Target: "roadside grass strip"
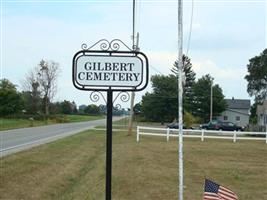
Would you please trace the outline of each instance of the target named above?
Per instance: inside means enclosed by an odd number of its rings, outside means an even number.
[[[40,120],[20,119],[16,118],[10,119],[4,118],[0,118],[0,131],[9,130],[13,129],[24,128],[40,126],[55,124],[60,123],[82,122],[106,118],[104,117],[106,116],[99,116],[101,115],[96,116],[80,115],[63,115],[59,117],[61,118],[50,119],[48,120]]]
[[[54,199],[96,200],[105,199],[105,131],[99,130],[90,130],[18,153],[1,158],[0,173],[0,199],[25,199],[29,200],[44,199]],[[267,163],[266,159],[267,149],[266,144],[259,141],[243,141],[234,144],[230,141],[212,139],[202,142],[197,139],[185,138],[184,143],[184,157],[185,177],[184,200],[202,199],[204,179],[209,178],[228,186],[236,193],[241,200],[250,200],[267,199]],[[153,200],[157,199],[164,200],[178,199],[178,145],[177,138],[171,138],[168,143],[160,138],[150,137],[144,137],[138,144],[135,140],[135,134],[128,137],[126,132],[113,131],[113,161],[112,196],[114,200]]]

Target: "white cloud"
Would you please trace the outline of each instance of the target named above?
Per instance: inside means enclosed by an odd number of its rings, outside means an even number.
[[[224,95],[228,98],[234,97],[237,98],[249,98],[247,93],[246,91],[246,87],[247,83],[244,78],[246,74],[246,70],[243,68],[236,67],[232,66],[227,67],[225,66],[220,66],[212,60],[211,59],[208,59],[204,60],[199,60],[193,61],[193,69],[196,73],[198,79],[199,78],[204,75],[209,74],[213,77],[214,77],[214,83],[219,85],[223,90]]]
[[[235,67],[225,67],[217,65],[214,61],[210,60],[201,60],[197,61],[197,60],[192,62],[193,64],[193,69],[196,73],[198,77],[202,76],[206,74],[209,74],[219,80],[236,80],[240,78],[245,76],[246,71],[245,71],[242,69]]]

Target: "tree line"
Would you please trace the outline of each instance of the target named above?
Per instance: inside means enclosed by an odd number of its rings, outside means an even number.
[[[105,115],[107,111],[106,106],[101,104],[99,105],[92,104],[86,105],[80,105],[78,108],[74,101],[65,100],[56,102],[51,102],[51,99],[49,99],[49,105],[47,105],[45,103],[44,97],[34,92],[26,91],[19,92],[14,84],[7,79],[2,79],[0,82],[0,115],[5,117],[6,116],[10,116],[14,117],[14,115],[22,117],[20,114],[22,114],[26,117],[30,115],[33,116],[44,116],[47,111],[46,105],[47,106],[49,110],[49,115],[64,114],[99,115]],[[128,110],[123,108],[119,108],[115,107],[113,110],[113,115],[119,115],[128,114]]]
[[[210,116],[211,92],[211,88],[212,86],[213,96],[212,105],[213,116],[219,116],[227,107],[222,88],[217,84],[213,84],[214,78],[207,74],[196,80],[196,75],[192,68],[191,60],[187,56],[183,56],[183,112],[184,118],[188,121],[196,121],[201,122],[208,121]],[[145,120],[161,122],[170,122],[178,118],[177,110],[178,110],[178,75],[177,60],[173,66],[169,75],[155,75],[151,77],[152,88],[153,92],[148,92],[142,97],[142,101],[134,106],[135,113],[141,115]],[[250,96],[254,98],[254,103],[251,108],[251,113],[250,120],[253,124],[257,122],[256,110],[258,105],[262,104],[264,100],[267,100],[267,48],[261,54],[250,59],[247,68],[248,74],[244,77],[247,81],[247,91]]]
[[[98,106],[93,104],[80,106],[79,109],[74,101],[65,100],[57,102],[53,102],[53,98],[55,97],[57,90],[57,80],[60,74],[60,68],[59,64],[53,61],[41,60],[37,66],[29,70],[25,77],[22,81],[22,90],[21,92],[17,90],[17,86],[7,79],[0,80],[0,115],[3,116],[16,115],[17,117],[30,115],[35,117],[40,116],[46,117],[57,114],[84,114],[97,115],[106,114],[106,105],[100,105]],[[118,108],[114,108],[114,114],[117,115],[125,114],[128,112],[124,109]]]
[[[213,78],[208,74],[203,76],[196,81],[196,75],[192,68],[191,62],[189,58],[183,55],[183,78],[184,76],[183,85],[183,106],[184,114],[193,117],[198,118],[198,121],[205,121],[209,119],[210,113],[210,89],[212,86],[213,94],[213,113],[215,116],[217,115],[226,109],[226,101],[225,103],[223,92],[221,88],[218,84],[213,84]],[[151,93],[147,92],[142,98],[142,100],[139,104],[135,106],[135,111],[140,112],[143,117],[147,120],[153,121],[157,121],[162,123],[166,122],[170,122],[178,118],[177,114],[178,106],[178,77],[179,77],[177,65],[177,60],[171,70],[172,74],[166,75],[155,75],[151,77],[152,88],[153,90]]]
[[[60,102],[51,102],[51,99],[47,100],[47,96],[43,95],[43,97],[39,91],[26,91],[18,92],[16,85],[11,82],[7,79],[2,79],[0,82],[0,116],[17,115],[21,114],[28,115],[45,115],[49,111],[50,114],[78,114],[77,104],[73,101],[71,102],[67,100]]]

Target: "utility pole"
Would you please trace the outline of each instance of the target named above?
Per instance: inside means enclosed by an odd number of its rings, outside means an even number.
[[[179,93],[178,102],[178,108],[179,128],[179,176],[179,200],[183,200],[183,101],[182,103],[183,95],[183,89],[182,85],[183,73],[183,7],[182,0],[178,0],[178,63],[177,61],[179,74],[178,81],[178,95]]]
[[[213,79],[211,79],[211,83],[210,94],[210,123],[212,121],[213,111]]]
[[[133,108],[134,106],[135,92],[132,92],[131,94],[130,111],[130,115],[128,127],[128,136],[132,135],[132,128],[133,122],[134,110]],[[138,45],[138,41],[136,46],[135,39],[135,10],[136,6],[134,5],[136,5],[135,0],[133,0],[133,24],[132,31],[133,29],[132,38],[132,50],[134,51],[138,51],[139,49],[137,45]],[[139,34],[137,34],[137,42],[139,39]]]
[[[131,92],[131,96],[130,109],[130,115],[128,127],[128,136],[132,135],[132,130],[133,120],[134,112],[133,108],[134,106],[135,92]]]

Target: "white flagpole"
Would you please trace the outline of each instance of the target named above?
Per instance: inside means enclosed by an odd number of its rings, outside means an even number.
[[[178,96],[179,94],[178,101],[178,109],[179,129],[179,200],[183,200],[183,101],[182,103],[183,95],[183,89],[182,85],[183,73],[183,20],[182,22],[183,18],[182,0],[178,0],[178,63],[178,69],[179,73],[178,82]]]

